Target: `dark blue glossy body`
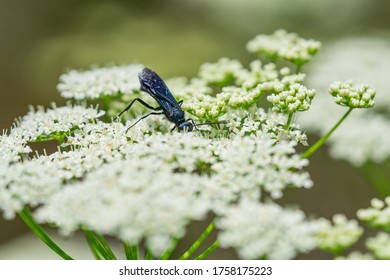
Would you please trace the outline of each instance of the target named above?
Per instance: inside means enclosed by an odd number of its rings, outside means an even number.
[[[166,116],[168,120],[174,123],[176,127],[180,130],[186,128],[190,131],[192,130],[193,126],[190,119],[185,121],[185,114],[179,105],[183,102],[178,103],[164,82],[155,72],[148,68],[144,68],[138,75],[142,90],[148,93],[159,103],[164,115]]]
[[[142,117],[130,127],[127,129],[129,129],[135,125],[140,121],[151,115],[159,115],[164,114],[167,118],[167,119],[175,124],[175,126],[172,130],[177,127],[179,131],[185,130],[186,131],[192,131],[195,126],[196,129],[196,125],[192,119],[185,119],[185,113],[180,106],[183,101],[178,102],[174,97],[164,82],[155,72],[148,68],[144,68],[138,75],[142,90],[150,94],[157,102],[160,106],[155,108],[145,102],[141,99],[137,98],[132,101],[118,116],[117,119],[125,112],[129,110],[135,101],[137,101],[146,107],[154,111]]]

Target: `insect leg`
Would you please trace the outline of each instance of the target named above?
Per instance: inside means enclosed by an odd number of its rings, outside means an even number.
[[[170,131],[171,132],[173,132],[176,127],[176,125],[174,126],[173,127]]]
[[[181,106],[183,102],[183,100],[181,100],[178,102],[179,106]]]
[[[126,130],[126,132],[137,124],[137,123],[151,115],[160,115],[164,113],[162,112],[153,112],[149,113],[143,116],[139,119]]]
[[[155,111],[160,110],[161,110],[161,107],[157,107],[155,108],[148,104],[146,102],[139,98],[135,98],[124,110],[120,113],[119,114],[115,119],[117,119],[125,112],[129,110],[134,103],[136,101],[137,101],[146,107],[150,109]]]
[[[194,122],[192,118],[187,118],[189,119],[185,120],[191,122],[194,128],[198,131],[200,130],[197,128],[197,124]]]

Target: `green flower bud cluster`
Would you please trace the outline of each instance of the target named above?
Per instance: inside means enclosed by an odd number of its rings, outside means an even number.
[[[367,239],[366,243],[366,247],[375,255],[377,259],[389,260],[390,258],[390,234],[383,232],[379,232],[375,237],[371,237]]]
[[[331,84],[329,89],[329,93],[335,98],[335,102],[340,105],[352,108],[370,108],[374,106],[374,98],[376,94],[376,89],[371,88],[366,84],[354,85],[353,81],[349,80],[344,82],[337,81]]]
[[[307,89],[304,85],[297,83],[288,86],[288,90],[284,90],[284,87],[279,85],[273,89],[280,92],[271,94],[266,99],[273,104],[273,110],[277,112],[288,113],[293,113],[301,111],[305,111],[309,109],[311,102],[315,95],[315,90],[311,89]]]
[[[323,250],[328,251],[336,255],[341,254],[344,250],[352,245],[357,242],[357,241],[363,233],[363,229],[359,226],[357,220],[349,220],[342,214],[337,214],[332,217],[333,224],[329,221],[324,219],[320,220],[321,224],[320,229],[317,234],[318,247]]]
[[[375,198],[371,200],[371,207],[366,209],[362,209],[358,210],[357,215],[359,219],[375,229],[384,230],[390,233],[390,197],[388,197],[383,201],[379,199]]]

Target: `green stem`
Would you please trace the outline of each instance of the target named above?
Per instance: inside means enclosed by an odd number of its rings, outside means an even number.
[[[33,232],[38,238],[39,238],[49,247],[62,258],[65,260],[72,260],[72,257],[71,257],[66,253],[53,241],[42,227],[37,223],[36,222],[27,206],[25,206],[22,211],[18,213],[20,217],[27,225]]]
[[[111,258],[111,259],[115,260],[117,259],[110,247],[109,245],[103,236],[96,232],[94,232],[94,234],[96,238],[100,243],[104,249],[109,255]]]
[[[128,260],[138,260],[139,258],[138,248],[138,244],[134,245],[130,245],[125,242],[123,242],[124,249],[127,261]]]
[[[217,239],[213,244],[202,253],[196,258],[194,259],[197,260],[202,260],[204,259],[212,252],[218,247],[219,243],[219,242]]]
[[[94,233],[94,232],[84,228],[85,229],[83,229],[87,239],[92,251],[97,259],[113,260],[117,260],[116,259],[115,255],[114,255],[106,242],[103,237],[100,238],[98,234]]]
[[[299,74],[300,73],[302,68],[302,64],[296,64],[296,74]]]
[[[352,112],[353,108],[349,108],[349,109],[337,123],[331,128],[329,132],[320,139],[313,145],[307,150],[303,153],[301,157],[303,158],[307,158],[323,145],[325,142],[331,135],[340,125],[347,117],[347,116]]]
[[[201,235],[193,244],[179,259],[180,260],[187,260],[194,252],[204,241],[214,229],[214,221],[212,221]]]
[[[95,259],[100,260],[104,260],[104,257],[100,252],[97,247],[93,238],[90,238],[88,234],[86,233],[85,233],[88,244],[95,258]]]
[[[287,122],[286,123],[284,127],[284,129],[288,130],[291,124],[294,113],[289,113]]]
[[[146,249],[145,254],[145,260],[153,260],[153,256],[149,249]]]
[[[168,247],[162,254],[160,258],[160,260],[168,260],[172,254],[178,243],[179,239],[174,237],[175,238],[172,238],[170,243]]]

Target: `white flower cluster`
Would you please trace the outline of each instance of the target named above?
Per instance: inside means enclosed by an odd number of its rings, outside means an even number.
[[[183,79],[168,80],[168,84],[178,98],[186,98],[190,101],[183,103],[182,108],[202,120],[216,119],[226,113],[229,108],[247,108],[257,102],[263,93],[258,86],[262,83],[276,80],[279,75],[288,74],[285,70],[279,72],[274,64],[270,63],[263,66],[259,60],[251,62],[249,71],[241,66],[238,61],[225,59],[224,58],[215,63],[202,65],[200,72],[201,79],[192,79],[189,84]],[[211,86],[216,85],[223,86],[220,92],[216,93],[215,97],[209,94],[213,92]]]
[[[211,84],[219,85],[223,86],[228,85],[234,83],[237,78],[236,75],[242,71],[243,67],[241,63],[237,60],[231,60],[227,58],[221,58],[215,63],[206,63],[201,65],[199,72],[199,77],[204,80]]]
[[[26,141],[22,138],[4,134],[0,136],[0,156],[2,160],[1,160],[0,164],[0,169],[2,169],[1,166],[5,165],[6,166],[12,163],[19,161],[23,155],[30,153],[32,151],[30,147],[28,146]]]
[[[376,90],[372,88],[365,84],[354,85],[352,79],[344,82],[337,81],[331,84],[329,89],[329,93],[335,98],[335,102],[340,105],[352,108],[369,108],[374,106],[374,98],[376,94]]]
[[[377,259],[389,260],[390,258],[390,233],[380,232],[374,237],[371,237],[367,239],[366,243],[366,247],[375,255]]]
[[[337,214],[332,217],[333,224],[329,221],[324,219],[320,220],[320,226],[319,230],[317,234],[317,239],[318,247],[323,250],[331,252],[337,255],[341,253],[345,249],[357,242],[357,241],[363,233],[363,229],[359,226],[356,220],[349,220],[342,214]]]
[[[68,135],[62,146],[71,150],[41,156],[11,165],[0,171],[0,206],[6,218],[11,218],[27,204],[34,206],[41,205],[39,217],[41,222],[54,222],[64,232],[69,233],[83,225],[95,230],[116,236],[132,242],[145,238],[156,254],[167,244],[167,238],[173,234],[180,235],[189,221],[195,219],[190,213],[203,213],[208,209],[219,213],[231,203],[242,197],[258,199],[262,190],[276,197],[280,197],[285,187],[310,187],[312,183],[307,172],[302,171],[308,162],[296,155],[294,141],[276,141],[271,134],[260,132],[251,136],[214,139],[206,139],[195,133],[153,134],[144,134],[147,124],[138,126],[126,133],[126,126],[118,122],[106,123],[96,120],[92,123],[85,123]],[[149,216],[135,221],[130,219],[121,212],[125,209],[123,205],[127,205],[127,213],[139,213],[141,205],[145,207],[159,206],[153,210],[143,209],[144,215],[158,216],[160,223],[166,224],[167,229],[153,222]],[[162,216],[157,212],[166,208],[169,201],[172,213]],[[129,229],[132,222],[137,225],[133,231]],[[133,194],[142,196],[133,201]],[[175,212],[184,214],[173,217]],[[201,203],[194,205],[199,197]],[[140,227],[141,219],[146,224]],[[109,216],[112,222],[106,222]],[[112,186],[122,186],[116,189]],[[136,201],[146,201],[140,204]],[[145,193],[140,192],[144,188]]]
[[[219,157],[220,161],[213,165],[213,170],[224,176],[213,176],[212,181],[221,188],[227,188],[241,194],[247,192],[249,196],[255,197],[259,197],[258,192],[262,189],[269,193],[274,198],[280,198],[284,189],[289,185],[308,188],[312,187],[312,181],[307,173],[297,173],[291,170],[294,168],[301,170],[309,163],[305,160],[301,159],[299,155],[295,154],[294,146],[297,144],[292,141],[288,142],[282,141],[275,145],[275,141],[268,133],[264,133],[253,138],[249,137],[237,137],[223,150],[219,151]],[[268,167],[273,165],[273,169]],[[291,154],[291,157],[285,157]]]
[[[126,125],[118,121],[106,122],[98,119],[105,113],[95,108],[71,105],[31,111],[17,122],[10,132],[0,136],[0,154],[4,160],[0,165],[0,208],[6,218],[11,218],[26,205],[34,208],[34,215],[40,223],[49,223],[58,227],[62,233],[69,234],[83,228],[116,237],[132,245],[143,242],[155,257],[170,245],[170,240],[183,237],[190,221],[203,219],[207,213],[216,214],[220,241],[223,247],[234,247],[243,258],[265,258],[278,259],[293,258],[299,253],[315,248],[319,223],[305,220],[305,215],[299,210],[285,209],[270,201],[280,198],[286,188],[309,188],[314,185],[305,169],[309,161],[300,157],[295,148],[298,143],[307,145],[307,137],[295,122],[286,129],[287,116],[283,113],[305,110],[309,105],[315,93],[303,86],[304,74],[292,75],[288,68],[279,69],[272,63],[264,65],[257,59],[246,69],[236,60],[222,59],[215,63],[202,65],[198,77],[188,80],[180,77],[166,81],[178,101],[183,100],[182,109],[196,116],[194,122],[226,121],[219,125],[201,127],[191,133],[165,133],[168,122],[164,116],[145,119],[130,130],[126,130],[135,119],[128,120]],[[139,91],[138,73],[143,65],[130,65],[81,71],[71,71],[61,76],[58,88],[63,97],[79,100],[107,97],[102,100],[112,114]],[[275,40],[284,42],[277,54],[301,66],[317,50],[309,42],[279,30],[273,35]],[[33,152],[27,143],[32,141],[41,142],[55,139],[60,143],[57,152],[29,157],[25,154]],[[279,102],[274,102],[281,110],[267,112],[256,107],[262,95],[270,93],[272,100],[279,96]],[[132,117],[139,114],[136,107]]]
[[[142,70],[144,66],[139,64],[132,64],[125,66],[118,66],[99,68],[83,71],[72,70],[60,76],[59,82],[57,88],[62,97],[66,98],[79,100],[90,99],[96,99],[102,96],[108,95],[125,94],[131,94],[139,89],[138,73]]]
[[[68,132],[74,128],[81,127],[86,123],[98,118],[104,115],[104,111],[100,111],[96,108],[87,108],[79,105],[71,106],[56,107],[53,103],[52,108],[46,109],[42,106],[37,108],[36,111],[32,106],[29,112],[22,118],[16,122],[10,133],[14,137],[18,139],[23,139],[26,141],[34,141],[41,137],[49,137],[54,133],[63,133]]]
[[[347,38],[325,46],[308,75],[310,86],[316,88],[319,93],[327,91],[331,83],[336,80],[345,80],[352,79],[356,81],[363,81],[377,88],[375,106],[369,110],[354,110],[343,123],[339,129],[335,131],[327,141],[332,157],[345,160],[355,166],[362,166],[369,161],[380,163],[390,158],[390,147],[387,143],[390,138],[390,121],[385,113],[390,111],[390,101],[388,77],[388,70],[390,66],[390,51],[388,47],[388,42],[382,39],[368,38]],[[324,136],[329,130],[342,116],[346,110],[341,106],[335,106],[332,98],[327,94],[317,94],[313,101],[310,110],[306,112],[304,117],[298,118],[303,128]]]
[[[289,68],[282,68],[279,71],[274,63],[269,63],[264,65],[260,60],[253,60],[249,66],[249,70],[243,69],[236,74],[237,78],[237,84],[241,85],[245,88],[248,89],[252,88],[256,86],[260,83],[276,80],[279,75],[283,76],[291,74]]]
[[[372,227],[383,230],[390,231],[390,197],[388,197],[383,201],[379,199],[375,198],[371,200],[371,207],[366,209],[359,209],[357,213],[358,218]]]
[[[271,57],[273,59],[280,58],[285,59],[299,66],[311,60],[313,56],[317,53],[321,46],[320,42],[313,40],[306,40],[300,37],[295,33],[289,33],[284,30],[276,30],[273,34],[269,35],[259,35],[255,37],[255,38],[248,42],[247,47],[248,51]]]
[[[298,124],[292,124],[289,129],[285,129],[284,125],[287,119],[286,115],[271,111],[267,112],[261,108],[249,112],[245,110],[240,110],[230,111],[220,119],[227,122],[225,126],[234,134],[241,137],[253,134],[257,134],[259,130],[265,132],[278,143],[283,140],[294,141],[307,147],[307,136],[300,128]]]
[[[212,90],[209,86],[207,81],[197,78],[193,78],[189,81],[184,77],[175,77],[177,78],[166,79],[166,83],[169,88],[178,100],[188,100],[192,98],[196,99],[206,95],[206,96],[211,94]]]
[[[63,183],[75,179],[80,179],[88,172],[94,170],[106,162],[110,162],[122,156],[118,151],[122,144],[127,143],[127,139],[124,133],[125,127],[121,124],[108,125],[98,121],[93,124],[86,124],[81,131],[76,132],[75,136],[69,137],[69,145],[76,145],[74,149],[62,152],[58,151],[49,155],[41,155],[31,159],[13,163],[8,166],[4,166],[0,171],[0,207],[4,213],[4,217],[8,219],[13,218],[16,212],[20,211],[27,204],[34,206],[47,202],[50,196],[55,193],[62,187]],[[77,141],[82,138],[88,139],[85,141]]]
[[[259,204],[252,201],[241,200],[237,205],[232,205],[224,214],[217,224],[217,226],[221,231],[218,236],[222,247],[232,247],[236,249],[240,257],[246,259],[257,259],[261,258],[272,259],[293,259],[298,253],[310,251],[316,247],[316,243],[315,234],[318,229],[317,223],[306,221],[304,213],[298,210],[284,209],[278,205],[273,203]]]
[[[267,99],[274,104],[274,111],[285,113],[293,113],[299,111],[305,111],[310,107],[311,101],[315,95],[315,90],[306,88],[302,83],[305,77],[305,74],[289,75],[288,71],[280,70],[282,78],[278,79],[278,72],[271,74],[265,78],[264,82],[260,82],[261,76],[252,75],[247,72],[249,84],[244,82],[241,86],[224,86],[219,94],[218,92],[215,97],[210,95],[202,94],[194,95],[190,101],[183,104],[182,108],[202,120],[216,120],[230,110],[228,108],[237,109],[243,108],[247,109],[251,106],[257,103],[261,96],[267,93],[272,93]],[[245,71],[241,71],[241,78],[244,75]],[[285,74],[283,77],[282,72]],[[255,87],[251,87],[255,84]]]
[[[39,210],[36,216],[39,222],[50,222],[56,225],[66,234],[75,231],[82,225],[92,230],[118,237],[130,244],[137,244],[143,240],[155,256],[159,256],[169,244],[170,239],[174,236],[178,238],[182,237],[189,222],[203,218],[208,206],[206,201],[195,195],[197,189],[202,187],[206,181],[201,177],[188,174],[172,172],[171,167],[158,161],[153,161],[149,158],[138,158],[131,160],[120,160],[116,161],[88,174],[82,182],[66,186],[51,197],[49,202]]]
[[[273,110],[277,112],[290,113],[294,113],[300,111],[305,111],[309,109],[311,102],[315,95],[315,91],[312,89],[307,89],[304,85],[296,83],[297,84],[292,84],[288,90],[284,90],[278,93],[274,93],[268,96],[267,100],[273,104]]]
[[[182,108],[187,111],[191,114],[197,116],[201,120],[216,120],[220,116],[226,113],[227,108],[226,107],[226,103],[222,100],[209,95],[198,95],[196,99],[183,103]]]
[[[14,218],[16,212],[20,212],[27,203],[34,207],[41,203],[46,202],[47,198],[58,190],[63,182],[59,171],[56,166],[52,163],[48,157],[42,156],[43,157],[31,159],[30,161],[18,162],[0,170],[0,208],[3,212],[4,219],[10,219]]]

